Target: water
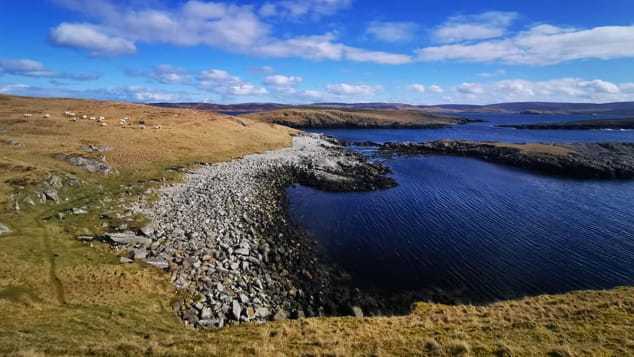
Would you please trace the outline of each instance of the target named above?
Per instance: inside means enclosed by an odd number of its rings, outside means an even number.
[[[484,141],[501,141],[517,143],[532,142],[556,142],[561,143],[584,142],[634,142],[634,130],[525,130],[497,127],[497,125],[516,124],[528,124],[577,120],[588,120],[593,118],[586,115],[571,115],[567,116],[555,115],[544,116],[528,115],[473,114],[465,116],[472,119],[484,120],[486,122],[456,126],[440,129],[337,129],[313,130],[348,141],[371,141],[378,142],[395,141],[428,141],[444,139],[458,139]],[[610,118],[603,115],[601,118]]]
[[[327,193],[300,186],[288,189],[290,210],[293,219],[305,227],[310,234],[320,241],[328,254],[352,275],[356,285],[398,291],[435,288],[455,292],[472,301],[490,301],[528,295],[563,292],[572,290],[606,288],[634,284],[634,181],[583,181],[550,177],[474,159],[445,156],[427,156],[386,159],[399,186],[390,190],[368,193]],[[345,139],[384,141],[453,138],[465,139],[555,142],[590,141],[634,141],[634,132],[578,131],[536,131],[489,128],[490,123],[479,123],[451,129],[417,130],[328,130],[324,132]],[[517,118],[490,116],[491,121],[518,120]]]

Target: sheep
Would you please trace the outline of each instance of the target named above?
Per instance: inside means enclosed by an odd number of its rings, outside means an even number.
[[[47,113],[42,116],[45,118],[50,118],[50,114]]]
[[[104,116],[99,116],[98,119],[102,121],[106,119],[105,118]]]
[[[86,119],[89,117],[86,115],[82,115],[81,117],[82,119]]]
[[[91,115],[90,120],[94,120],[92,121],[96,120],[96,117],[92,116]]]
[[[104,127],[107,126],[107,123],[103,122],[102,123],[101,121],[100,126]]]
[[[161,125],[156,125],[152,128],[157,129],[161,129]]]
[[[32,117],[32,114],[28,113],[26,113],[25,112],[24,117]]]

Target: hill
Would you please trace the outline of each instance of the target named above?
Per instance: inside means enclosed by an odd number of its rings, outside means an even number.
[[[259,112],[245,115],[245,117],[296,128],[434,128],[467,123],[468,119],[438,115],[412,110],[351,110],[307,108],[293,108]]]
[[[622,129],[634,129],[634,118],[627,118],[623,119],[606,119],[588,120],[574,121],[550,123],[532,124],[506,125],[502,125],[502,127],[510,127],[520,129],[563,130],[582,130],[605,129],[619,130]]]

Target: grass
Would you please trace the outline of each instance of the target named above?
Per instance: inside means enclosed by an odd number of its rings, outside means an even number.
[[[100,231],[102,223],[119,224],[100,217],[102,212],[121,212],[121,206],[166,180],[176,180],[179,176],[166,168],[171,166],[223,160],[288,144],[291,131],[285,128],[251,121],[240,123],[234,119],[186,110],[170,110],[103,102],[0,97],[0,138],[17,140],[25,146],[0,145],[0,175],[5,203],[17,193],[21,196],[50,173],[71,172],[84,181],[81,186],[64,190],[61,194],[66,199],[59,204],[43,204],[17,212],[5,204],[0,220],[15,230],[12,234],[0,237],[0,355],[36,356],[47,355],[226,355],[324,355],[333,356],[356,355],[388,356],[395,355],[552,355],[625,356],[634,352],[634,288],[619,288],[607,291],[586,291],[553,296],[539,296],[481,306],[418,303],[408,316],[364,318],[319,318],[228,327],[219,331],[196,331],[182,325],[172,311],[171,304],[179,298],[166,274],[143,264],[121,265],[115,252],[99,244],[80,243],[73,237],[83,230]],[[113,146],[106,158],[120,173],[108,177],[87,174],[53,158],[54,154],[78,152],[79,146],[86,143]],[[159,130],[100,127],[90,121],[74,123],[57,116],[59,111],[80,109],[109,117],[126,115],[143,120],[160,122],[163,128]],[[88,215],[56,219],[56,214],[77,206],[89,206]],[[140,217],[123,217],[121,221],[131,225],[140,224]],[[51,119],[36,118],[36,110],[52,113]],[[27,123],[21,121],[23,112],[27,110],[35,115]]]
[[[257,119],[263,121],[296,127],[389,127],[393,126],[404,127],[435,126],[452,125],[462,122],[458,118],[443,116],[412,110],[351,110],[301,108],[297,109],[283,109],[254,113],[246,115],[244,117]]]

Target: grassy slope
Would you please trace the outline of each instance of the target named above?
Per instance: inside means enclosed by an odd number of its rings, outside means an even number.
[[[583,120],[564,122],[533,124],[503,125],[507,127],[511,127],[529,129],[572,129],[570,130],[579,129],[634,129],[634,118],[627,118],[623,119],[607,119]]]
[[[254,113],[245,116],[270,122],[299,128],[314,127],[389,127],[393,126],[408,127],[446,125],[451,125],[459,123],[459,119],[431,114],[418,111],[398,110],[354,110],[320,109],[300,108],[302,109],[285,109]]]
[[[0,181],[29,177],[23,182],[35,182],[51,171],[75,172],[86,182],[81,187],[63,193],[69,200],[58,205],[48,204],[19,212],[1,211],[0,221],[10,224],[16,233],[0,238],[0,354],[124,355],[145,353],[203,355],[251,354],[270,355],[309,353],[343,355],[422,355],[427,344],[430,354],[436,347],[443,353],[457,352],[466,347],[477,355],[511,350],[517,355],[554,351],[596,355],[606,354],[625,355],[634,350],[634,289],[625,288],[602,292],[583,292],[557,296],[546,296],[499,303],[483,307],[418,304],[412,314],[400,317],[359,319],[347,318],[325,318],[232,327],[212,332],[198,332],[184,327],[171,312],[171,302],[178,297],[170,284],[168,275],[141,264],[121,265],[113,251],[96,243],[94,247],[73,240],[73,235],[80,227],[99,231],[99,212],[116,208],[117,198],[133,199],[154,183],[150,180],[171,175],[163,169],[168,165],[223,160],[248,153],[289,144],[289,130],[255,122],[245,127],[234,120],[186,110],[165,110],[146,107],[100,102],[48,100],[0,97],[0,128],[8,130],[0,138],[13,138],[23,143],[23,147],[0,144],[0,163],[33,168],[27,171],[1,169]],[[107,158],[121,174],[108,178],[85,174],[51,157],[58,152],[76,152],[81,142],[114,146]],[[73,123],[59,117],[64,110],[84,111],[116,118],[124,115],[162,124],[160,131],[101,127],[90,121]],[[92,207],[88,215],[61,221],[43,219],[67,208],[80,205]],[[51,119],[36,118],[38,110],[53,114]],[[26,111],[34,113],[33,118],[24,123],[22,115]],[[4,183],[4,199],[13,188]],[[114,198],[112,208],[105,198]]]

